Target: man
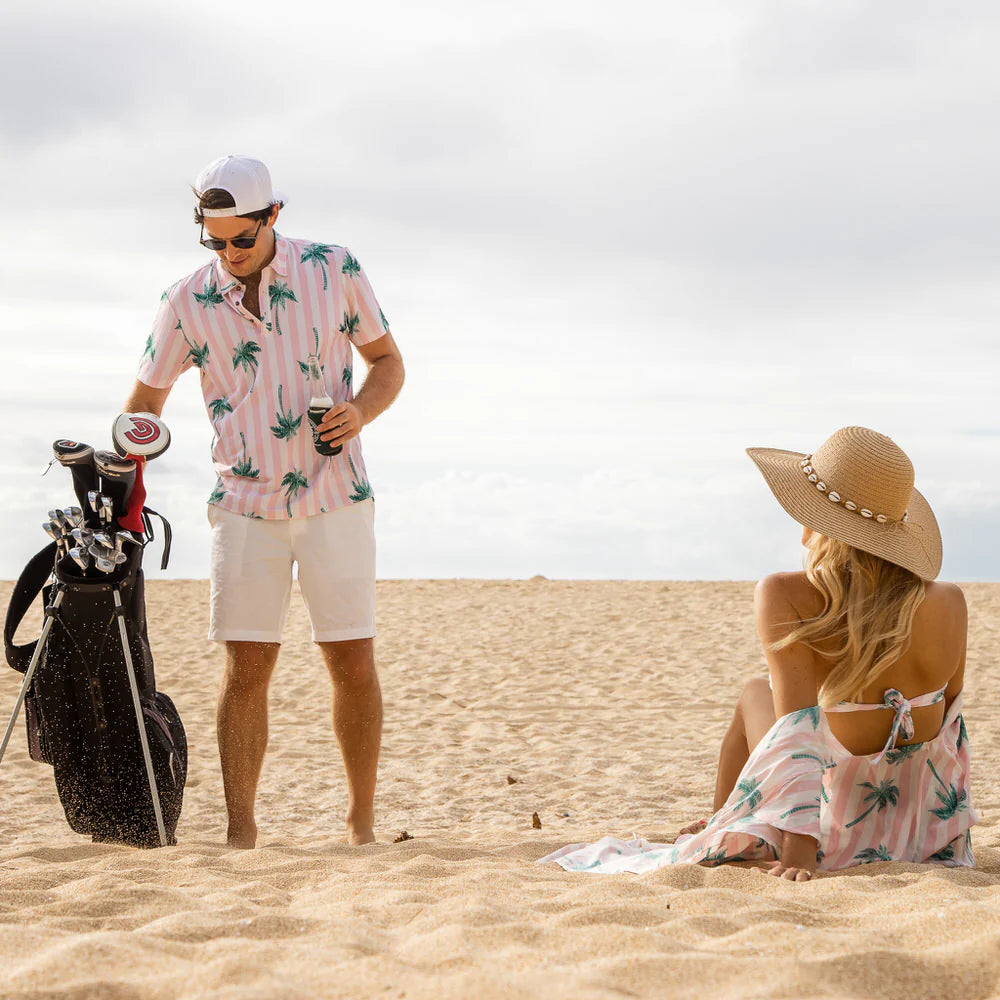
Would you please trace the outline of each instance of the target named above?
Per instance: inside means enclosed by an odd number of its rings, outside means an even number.
[[[186,368],[197,367],[214,434],[213,458],[218,480],[208,507],[212,529],[210,639],[226,643],[226,663],[217,712],[218,739],[228,815],[228,844],[248,849],[256,845],[255,794],[267,742],[267,689],[277,658],[289,600],[293,561],[312,622],[313,639],[319,646],[333,683],[333,726],[341,748],[348,783],[347,836],[352,845],[374,841],[373,803],[382,724],[382,702],[374,661],[374,560],[373,501],[357,436],[397,395],[405,378],[402,359],[369,284],[356,259],[344,247],[285,238],[274,230],[283,202],[264,163],[244,156],[225,156],[208,165],[197,178],[195,215],[203,245],[217,257],[165,291],[126,411],[160,412],[175,380]],[[307,416],[309,355],[318,355],[332,405],[317,428],[320,439],[343,450],[332,458],[317,453]],[[352,389],[352,344],[369,368],[357,396]]]

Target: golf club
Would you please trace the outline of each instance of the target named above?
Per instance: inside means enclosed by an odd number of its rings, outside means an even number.
[[[116,533],[116,549],[121,552],[125,544],[128,543],[141,547],[142,543],[132,532],[125,530]]]
[[[70,470],[73,480],[74,491],[81,507],[85,507],[85,500],[89,491],[97,488],[97,472],[94,462],[94,451],[93,446],[67,439],[58,439],[52,445],[54,458]]]
[[[98,570],[106,574],[113,572],[115,565],[114,561],[103,556],[95,556],[95,564]]]
[[[97,470],[100,476],[101,494],[110,498],[112,503],[112,514],[110,520],[113,521],[125,514],[136,476],[136,463],[135,459],[123,458],[113,451],[100,450],[95,452],[94,459]]]
[[[86,549],[92,542],[94,537],[94,533],[92,529],[87,528],[75,527],[70,534],[79,547]]]
[[[69,550],[69,555],[82,571],[86,571],[90,565],[90,560],[86,551],[78,547],[74,547]]]
[[[80,527],[84,520],[84,512],[79,506],[68,506],[63,508],[63,513],[67,520],[76,528]]]

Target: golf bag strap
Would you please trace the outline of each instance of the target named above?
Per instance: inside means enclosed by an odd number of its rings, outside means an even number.
[[[13,589],[6,615],[4,630],[4,643],[6,660],[10,667],[22,673],[26,672],[38,640],[20,646],[14,645],[14,637],[19,626],[35,599],[42,591],[52,571],[57,549],[57,542],[53,541],[34,556],[25,567]]]
[[[146,534],[151,542],[155,539],[150,514],[160,519],[164,532],[164,542],[163,553],[160,566],[161,570],[165,570],[168,564],[172,539],[172,530],[170,524],[165,517],[151,508],[144,506],[141,511]]]

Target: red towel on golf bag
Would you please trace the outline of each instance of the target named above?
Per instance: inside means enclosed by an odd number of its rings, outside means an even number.
[[[133,459],[136,463],[136,474],[127,509],[124,515],[118,518],[118,523],[120,527],[136,533],[141,536],[144,529],[142,514],[147,494],[143,482],[143,470],[145,458],[128,454],[127,458]]]

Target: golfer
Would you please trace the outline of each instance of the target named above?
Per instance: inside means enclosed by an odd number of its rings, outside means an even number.
[[[228,817],[228,844],[249,849],[256,844],[255,795],[268,737],[267,696],[289,604],[293,562],[311,619],[313,640],[319,645],[333,684],[333,727],[342,751],[348,785],[347,838],[352,845],[374,841],[373,803],[382,725],[382,700],[373,656],[375,572],[372,493],[361,452],[359,432],[391,404],[404,382],[404,364],[368,281],[354,256],[343,246],[282,237],[274,228],[286,199],[273,189],[267,166],[247,156],[225,156],[204,167],[194,186],[200,241],[215,258],[165,291],[125,410],[160,413],[176,378],[196,367],[215,436],[212,454],[218,481],[207,502],[211,531],[209,639],[226,643],[226,666],[218,704],[217,730]],[[321,440],[341,451],[332,457],[318,453],[308,418],[310,356],[318,356],[327,395],[334,401],[316,429]],[[368,365],[362,389],[353,393],[352,345]]]

